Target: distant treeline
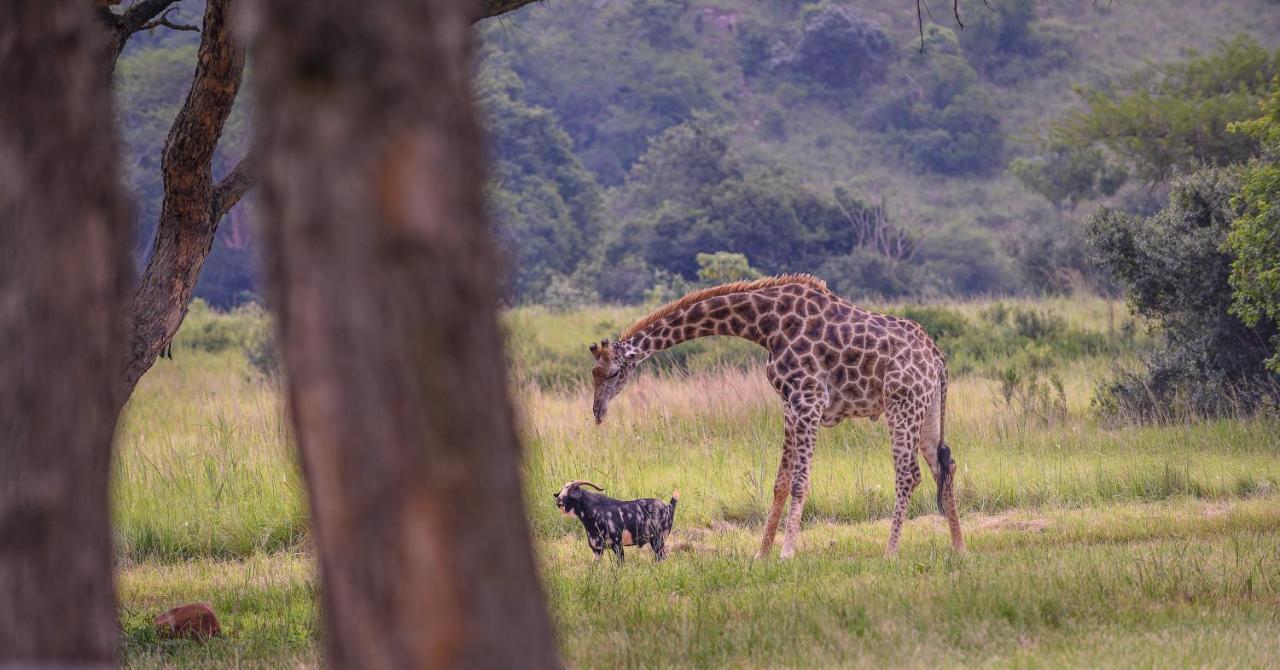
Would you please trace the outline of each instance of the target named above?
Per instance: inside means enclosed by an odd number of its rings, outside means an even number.
[[[490,213],[509,262],[505,296],[510,304],[631,303],[660,298],[700,280],[698,254],[741,254],[750,272],[816,272],[837,290],[858,299],[1119,290],[1114,278],[1090,250],[1085,219],[1100,201],[1138,215],[1158,210],[1167,180],[1202,163],[1237,163],[1258,153],[1258,141],[1225,132],[1226,123],[1256,116],[1258,98],[1276,69],[1272,52],[1245,36],[1179,62],[1144,66],[1110,57],[1096,34],[1120,35],[1138,52],[1169,54],[1159,18],[1126,6],[1059,7],[1027,0],[963,3],[965,30],[940,19],[917,35],[913,15],[896,0],[724,4],[700,0],[638,0],[630,2],[538,4],[478,30],[475,90],[491,135]],[[169,123],[182,101],[195,59],[193,34],[159,31],[132,43],[116,76],[122,134],[133,162],[129,176],[139,203],[139,256],[145,255],[161,203],[159,157]],[[224,309],[256,298],[251,198],[224,221],[196,294]],[[1209,7],[1168,9],[1208,24],[1268,34],[1265,0],[1248,0],[1236,13]],[[227,169],[248,149],[247,115],[242,108],[233,115],[215,163]],[[1173,130],[1158,138],[1142,134],[1144,117]]]

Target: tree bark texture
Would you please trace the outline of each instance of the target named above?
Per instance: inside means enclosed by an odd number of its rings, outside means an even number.
[[[482,211],[483,154],[470,94],[469,25],[482,9],[451,0],[378,0],[354,12],[343,3],[302,0],[259,0],[251,25],[256,27],[257,126],[262,154],[262,241],[269,296],[276,310],[286,367],[290,408],[309,491],[312,525],[319,551],[328,664],[338,668],[462,667],[555,667],[558,662],[532,553],[519,474],[520,453],[507,391],[505,354],[497,323],[498,255]]]
[[[109,82],[101,76],[101,61],[108,49],[90,4],[80,0],[0,0],[0,167],[0,667],[85,667],[114,664],[119,631],[113,581],[108,498],[112,436],[122,397],[119,371],[124,352],[124,307],[129,285],[130,216],[119,174]]]
[[[194,77],[188,96],[171,127],[162,156],[164,201],[150,257],[132,301],[131,314],[132,338],[124,376],[127,393],[131,393],[141,376],[149,369],[177,331],[184,318],[200,272],[211,249],[220,219],[248,188],[246,162],[236,168],[216,187],[213,181],[212,158],[239,89],[244,67],[244,51],[233,38],[231,27],[232,0],[209,0],[206,5]]]

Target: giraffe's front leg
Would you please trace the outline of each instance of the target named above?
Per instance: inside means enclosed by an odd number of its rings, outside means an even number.
[[[797,420],[794,457],[792,465],[791,487],[791,501],[786,522],[783,546],[780,555],[783,559],[792,557],[795,553],[801,519],[810,484],[810,470],[816,438],[819,413],[809,412],[799,416]]]

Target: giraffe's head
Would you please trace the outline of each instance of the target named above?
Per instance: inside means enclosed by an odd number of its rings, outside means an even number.
[[[604,420],[609,402],[631,379],[643,357],[639,349],[625,342],[612,342],[603,339],[599,344],[590,344],[590,351],[595,360],[592,370],[594,389],[593,412],[596,422],[600,423]]]

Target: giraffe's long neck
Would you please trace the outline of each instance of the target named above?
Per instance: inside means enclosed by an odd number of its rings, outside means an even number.
[[[625,340],[627,344],[640,351],[645,358],[655,353],[689,340],[713,335],[734,336],[746,339],[767,348],[768,338],[778,329],[779,317],[766,307],[772,303],[749,291],[708,298],[680,309],[644,328]]]

